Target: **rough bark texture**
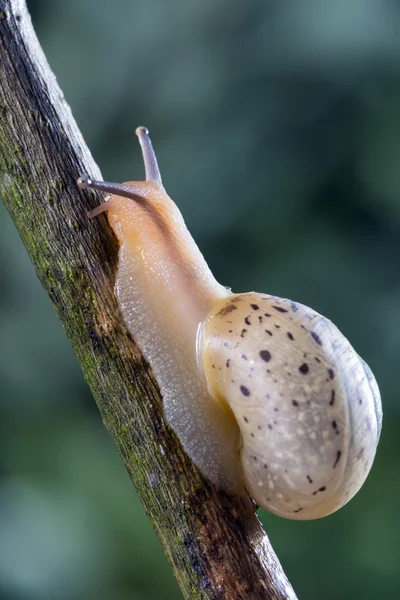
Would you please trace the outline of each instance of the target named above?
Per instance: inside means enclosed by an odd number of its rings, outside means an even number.
[[[164,422],[160,395],[151,371],[124,327],[113,292],[117,255],[117,242],[104,216],[90,222],[86,212],[97,203],[92,194],[80,193],[75,181],[82,172],[98,178],[100,174],[87,148],[37,41],[23,0],[0,0],[0,194],[14,221],[27,250],[65,328],[96,401],[106,427],[116,444],[147,512],[155,528],[186,599],[296,599],[256,515],[254,506],[249,498],[233,499],[219,492],[205,480],[184,453],[177,438]]]

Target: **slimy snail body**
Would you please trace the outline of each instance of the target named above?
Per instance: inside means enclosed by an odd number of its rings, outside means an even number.
[[[122,315],[130,332],[153,369],[162,394],[165,415],[191,459],[213,483],[233,494],[248,492],[259,505],[280,516],[295,519],[314,519],[330,514],[347,502],[360,488],[371,468],[380,434],[382,413],[379,391],[372,373],[347,340],[330,321],[303,305],[266,294],[253,293],[234,294],[216,281],[185,225],[181,213],[165,191],[147,129],[140,127],[137,131],[145,163],[146,181],[117,184],[94,181],[87,177],[78,179],[79,187],[96,189],[112,195],[92,212],[91,217],[108,210],[108,219],[120,242],[119,259],[115,290]]]

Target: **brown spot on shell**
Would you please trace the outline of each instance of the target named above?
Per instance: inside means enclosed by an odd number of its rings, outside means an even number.
[[[333,468],[336,468],[337,464],[338,464],[341,457],[342,452],[339,449],[336,454],[336,458],[334,463]]]
[[[241,384],[240,389],[241,391],[244,396],[248,396],[250,395],[250,391],[246,386],[242,385]]]
[[[276,310],[281,313],[287,313],[288,311],[288,310],[280,306],[273,305],[272,307]]]
[[[221,308],[216,315],[218,317],[223,317],[227,315],[234,310],[237,310],[237,307],[233,304],[231,303]]]
[[[361,448],[359,452],[358,452],[356,456],[356,460],[360,460],[362,457],[364,453],[364,448]]]
[[[309,372],[309,367],[307,363],[303,363],[299,368],[299,371],[303,374],[305,375],[306,374]]]
[[[313,330],[311,333],[311,336],[318,345],[322,346],[322,342],[319,336]]]
[[[323,492],[326,491],[326,486],[323,486],[319,488],[313,492],[313,495],[315,495],[319,492]]]
[[[266,362],[269,362],[271,358],[271,353],[267,350],[261,350],[259,353],[261,359]]]

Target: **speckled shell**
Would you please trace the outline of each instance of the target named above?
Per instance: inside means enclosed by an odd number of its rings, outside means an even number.
[[[295,519],[312,519],[328,515],[346,503],[360,488],[372,465],[380,433],[382,413],[379,391],[372,373],[347,340],[330,321],[303,305],[264,294],[249,293],[236,295],[216,303],[200,331],[198,345],[198,359],[205,371],[210,394],[219,402],[228,404],[239,425],[242,437],[240,455],[245,485],[257,504],[280,516]]]

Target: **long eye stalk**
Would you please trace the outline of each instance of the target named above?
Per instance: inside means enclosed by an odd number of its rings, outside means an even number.
[[[111,194],[129,198],[137,201],[145,197],[135,189],[132,184],[122,183],[122,184],[110,182],[93,180],[88,175],[83,175],[77,181],[77,185],[81,188],[93,189]]]
[[[146,177],[146,181],[151,181],[162,184],[161,176],[156,156],[149,135],[149,130],[145,127],[141,126],[136,129],[136,135],[138,136],[142,151],[145,168]]]

